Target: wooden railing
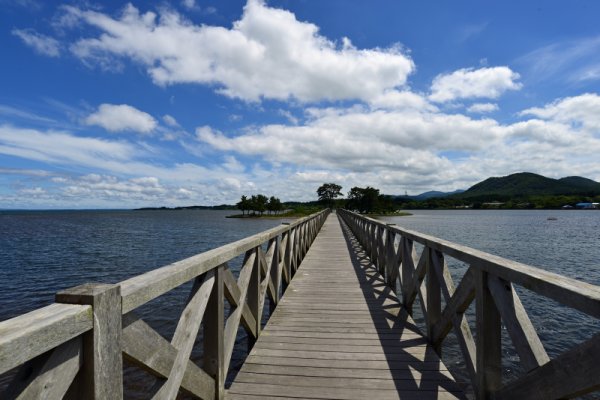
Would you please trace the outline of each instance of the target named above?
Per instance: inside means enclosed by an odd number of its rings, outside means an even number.
[[[252,341],[260,335],[263,310],[267,297],[275,307],[330,211],[326,210],[221,247],[197,255],[115,284],[86,284],[58,293],[54,304],[0,323],[0,374],[20,367],[4,393],[0,393],[0,399],[58,399],[62,398],[87,399],[123,399],[123,357],[158,378],[154,399],[174,399],[180,390],[203,399],[223,399],[224,385],[240,323]],[[154,330],[134,312],[138,307],[190,281],[193,287],[170,342]],[[203,362],[201,368],[189,359],[201,326],[203,330]],[[242,254],[244,258],[237,281],[227,263]],[[225,299],[229,303],[230,313],[225,316]]]
[[[514,288],[517,285],[600,320],[600,287],[569,278],[434,237],[405,229],[340,209],[339,214],[354,234],[389,286],[400,291],[398,295],[407,311],[412,314],[413,303],[418,296],[425,321],[428,340],[440,355],[442,343],[450,331],[454,330],[477,399],[521,399],[528,398],[545,399],[573,397],[600,389],[600,334],[596,333],[593,337],[552,359],[547,354]],[[503,322],[526,373],[506,384],[502,383],[501,354],[501,330]],[[446,261],[446,256],[465,263],[470,266],[456,287]],[[475,340],[464,312],[475,299]],[[424,246],[421,255],[417,256],[415,242]]]

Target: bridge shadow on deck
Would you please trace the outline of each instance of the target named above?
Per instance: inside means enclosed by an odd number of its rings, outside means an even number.
[[[466,398],[462,390],[455,381],[432,347],[428,345],[427,339],[401,304],[393,290],[387,284],[343,219],[338,215],[339,220],[350,255],[354,271],[361,284],[360,286],[365,300],[369,305],[369,312],[375,327],[395,385],[401,398],[403,393],[418,392],[418,399],[432,399],[452,397],[461,398]]]

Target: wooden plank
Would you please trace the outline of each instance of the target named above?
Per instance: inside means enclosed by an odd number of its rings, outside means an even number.
[[[192,295],[182,313],[177,326],[171,343],[178,352],[170,372],[167,380],[155,394],[152,398],[157,400],[168,399],[175,399],[179,391],[187,365],[187,361],[189,360],[212,289],[215,280],[214,275],[214,271],[210,271],[203,279],[197,278],[192,291]]]
[[[83,398],[98,399],[122,399],[123,395],[122,329],[122,307],[120,285],[97,284],[86,284],[62,291],[56,294],[56,301],[73,304],[83,304],[92,306],[93,320],[93,330],[83,335],[83,360],[81,394]]]
[[[224,389],[225,379],[227,372],[225,361],[224,338],[224,295],[225,289],[224,280],[226,265],[221,265],[215,272],[215,280],[207,307],[203,329],[204,340],[203,343],[204,348],[203,357],[203,368],[213,379],[214,387],[213,396],[207,398],[213,398],[217,400],[223,399],[225,394]]]
[[[489,289],[493,296],[496,305],[522,363],[526,371],[532,370],[548,362],[550,359],[547,354],[512,284],[499,278],[489,275],[488,280]]]
[[[12,369],[88,331],[93,328],[92,308],[88,305],[53,304],[0,323],[0,374]]]
[[[55,400],[62,399],[69,388],[80,368],[83,362],[82,355],[82,341],[81,337],[76,337],[53,350],[49,356],[44,358],[40,365],[25,365],[21,368],[29,371],[19,372],[2,397],[7,400],[12,399],[40,399]]]
[[[451,330],[454,318],[458,315],[461,316],[467,309],[475,297],[475,271],[472,267],[467,270],[454,293],[452,295],[451,299],[447,302],[440,319],[434,327],[432,335],[432,340],[435,342],[441,342]]]
[[[433,329],[435,325],[441,317],[441,296],[440,281],[438,271],[440,267],[440,262],[439,257],[443,255],[426,247],[424,247],[423,252],[427,258],[427,315],[426,319],[427,333],[428,338],[433,338]],[[441,357],[441,345],[434,345],[436,351]],[[417,279],[415,284],[420,285]]]
[[[324,377],[334,380],[341,378],[364,379],[368,380],[372,379],[389,380],[404,380],[419,379],[422,381],[432,380],[437,381],[450,381],[454,379],[448,370],[428,371],[424,373],[413,368],[392,370],[370,369],[357,369],[337,367],[325,368],[289,365],[291,366],[286,366],[263,364],[245,363],[242,368],[242,372],[266,374],[272,376],[274,381],[279,376],[293,376],[299,381],[304,379],[304,377]]]
[[[228,371],[229,366],[232,355],[243,308],[241,307],[236,307],[230,314],[225,323],[225,328],[223,333],[224,363],[224,371]],[[251,248],[247,253],[241,270],[239,274],[238,282],[238,286],[240,290],[240,296],[237,300],[237,304],[243,304],[246,298],[253,271],[257,266],[257,254],[255,250]]]
[[[287,386],[272,384],[266,384],[240,383],[236,388],[232,387],[229,392],[230,396],[237,393],[267,396],[282,396],[323,399],[338,399],[363,400],[366,398],[375,398],[379,400],[398,399],[450,399],[465,398],[460,393],[448,392],[440,388],[428,391],[422,390],[404,391],[401,397],[396,389],[387,390],[383,390],[348,388],[324,387]]]
[[[242,315],[241,322],[246,330],[252,335],[256,337],[256,321],[247,303],[243,301],[242,305],[238,304],[240,298],[240,291],[234,276],[226,263],[225,262],[223,271],[224,289],[224,295],[232,307],[242,306]]]
[[[449,314],[464,361],[472,382],[476,382],[476,347],[470,327],[465,317],[463,307],[466,308],[469,304],[459,304],[460,307],[454,308],[460,312],[453,312]],[[440,290],[444,297],[446,304],[452,307],[457,304],[453,302],[455,291],[453,281],[443,255],[437,251],[432,251],[434,255],[432,259],[435,273],[440,283],[441,281]],[[438,346],[441,346],[441,340],[436,340],[434,335],[436,334],[436,324],[430,330],[432,342]]]
[[[501,387],[501,320],[500,315],[496,307],[491,293],[488,288],[487,272],[479,270],[475,273],[476,291],[476,330],[477,334],[476,339],[477,352],[476,357],[476,380],[475,385],[476,395],[478,399],[485,399],[490,398],[491,394]]]
[[[598,361],[600,357],[600,334],[597,334],[590,339],[536,369],[508,384],[493,395],[499,400],[519,398],[524,399],[556,399],[577,397],[600,389],[600,365]]]
[[[133,313],[129,313],[123,317],[123,350],[125,358],[132,363],[154,375],[163,378],[168,377],[174,365],[178,352],[174,346]],[[214,379],[188,359],[181,383],[181,387],[187,392],[202,398],[211,399],[215,397],[215,383]],[[204,342],[212,343],[209,339]]]
[[[420,377],[412,376],[405,379],[380,379],[376,378],[368,379],[360,379],[348,377],[339,377],[335,379],[328,377],[321,377],[305,376],[300,379],[294,376],[284,375],[271,375],[256,373],[240,372],[236,378],[236,382],[241,383],[272,384],[291,386],[311,387],[327,389],[332,388],[365,389],[380,390],[403,391],[417,391],[421,392],[436,391],[461,392],[460,388],[454,381],[443,376],[438,376],[438,379],[421,380]]]

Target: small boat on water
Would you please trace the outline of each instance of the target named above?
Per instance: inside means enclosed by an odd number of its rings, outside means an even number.
[[[553,217],[548,217],[547,220],[551,221],[556,220],[559,218]]]

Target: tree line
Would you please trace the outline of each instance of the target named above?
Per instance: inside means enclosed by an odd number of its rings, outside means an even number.
[[[395,211],[395,206],[392,197],[380,193],[379,189],[368,186],[364,188],[360,187],[355,187],[351,188],[347,195],[347,199],[335,200],[339,197],[342,197],[341,186],[334,183],[326,183],[317,188],[317,194],[320,202],[327,207],[331,208],[335,206],[358,211],[362,213],[385,213]]]
[[[246,211],[250,216],[251,212],[254,215],[259,214],[262,216],[266,210],[270,214],[274,213],[277,214],[285,209],[280,199],[274,196],[268,197],[262,194],[258,194],[256,195],[252,195],[249,199],[246,195],[241,196],[241,200],[235,206],[242,211],[242,215],[246,215]]]

